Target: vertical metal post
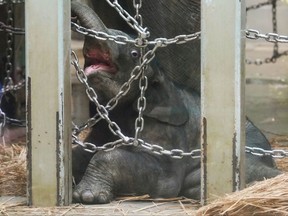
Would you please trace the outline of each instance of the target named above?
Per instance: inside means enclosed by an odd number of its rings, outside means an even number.
[[[212,200],[218,196],[243,188],[245,183],[244,168],[245,129],[244,122],[244,87],[245,71],[244,67],[245,19],[245,0],[234,1],[228,0],[202,0],[201,7],[201,68],[202,72],[201,79],[201,96],[202,118],[202,177],[201,188],[202,204]]]
[[[70,73],[70,0],[25,0],[26,61],[27,115],[28,171],[28,201],[30,205],[42,206],[68,205],[71,200],[71,110],[70,94],[71,96]]]

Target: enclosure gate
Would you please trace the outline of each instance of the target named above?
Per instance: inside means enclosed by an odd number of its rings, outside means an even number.
[[[29,170],[28,198],[30,205],[41,206],[68,205],[71,201],[71,139],[70,66],[70,0],[25,0],[26,64],[27,118],[28,122],[27,132],[29,152],[28,156]],[[202,74],[202,164],[202,204],[213,198],[213,195],[219,195],[236,190],[243,187],[244,174],[243,170],[244,146],[244,132],[243,128],[244,120],[243,109],[244,49],[243,51],[245,36],[244,26],[245,12],[245,1],[217,0],[202,0],[201,60]]]

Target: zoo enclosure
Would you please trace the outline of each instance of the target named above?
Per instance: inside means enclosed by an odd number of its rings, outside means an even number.
[[[32,189],[30,192],[30,204],[39,205],[45,200],[60,205],[69,203],[70,189],[64,186],[70,185],[69,172],[70,169],[68,164],[64,165],[63,163],[69,163],[69,146],[63,146],[71,140],[70,127],[70,105],[69,96],[63,96],[64,92],[68,93],[70,84],[68,76],[60,75],[66,69],[65,75],[70,73],[68,69],[70,54],[66,55],[70,47],[69,40],[70,36],[67,29],[70,25],[70,14],[68,14],[69,3],[65,1],[63,3],[48,1],[43,1],[43,7],[47,8],[47,15],[45,16],[42,10],[40,15],[37,9],[40,5],[31,0],[25,0],[25,8],[30,11],[26,16],[26,49],[28,50],[26,53],[27,59],[26,61],[27,71],[32,71],[27,73],[26,84],[26,89],[30,92],[27,96],[28,108],[31,108],[31,116],[28,115],[28,136],[29,140],[37,140],[34,146],[32,141],[30,156],[35,154],[39,155],[33,165],[33,160],[31,165],[33,168],[30,171],[31,185],[28,187]],[[242,99],[243,77],[243,57],[240,65],[238,61],[243,52],[243,40],[245,33],[242,26],[242,33],[240,27],[244,22],[240,19],[244,17],[240,12],[244,12],[244,6],[238,3],[221,1],[214,1],[213,6],[209,0],[202,9],[203,22],[202,39],[203,43],[202,58],[206,60],[202,68],[208,67],[213,68],[213,71],[205,71],[202,80],[209,77],[212,82],[203,81],[203,99],[202,103],[203,111],[203,116],[207,118],[208,126],[213,125],[211,118],[215,120],[215,125],[227,117],[226,123],[231,123],[230,128],[230,132],[227,128],[227,140],[223,142],[219,140],[220,143],[225,143],[228,145],[220,149],[225,149],[225,155],[231,155],[230,161],[233,161],[232,154],[236,150],[232,148],[231,142],[234,136],[234,127],[238,128],[237,130],[238,152],[240,158],[241,152],[243,153],[245,149],[240,150],[243,134],[243,115],[241,107],[243,103]],[[232,33],[226,35],[228,39],[233,38],[236,40],[231,40],[231,44],[221,48],[223,53],[228,55],[217,60],[219,48],[212,46],[223,41],[222,34],[215,34],[218,28],[213,29],[209,21],[209,17],[205,17],[206,12],[213,18],[210,22],[215,21],[214,17],[221,19],[225,16],[219,16],[225,8],[230,17],[219,21],[216,23],[225,23],[225,19],[231,21],[231,26],[229,25],[232,30],[227,32]],[[45,119],[44,121],[42,113],[34,113],[39,115],[33,116],[33,110],[38,110],[40,106],[43,109],[43,98],[54,98],[58,99],[52,103],[53,107],[47,107]],[[214,94],[212,98],[209,94],[213,92],[213,82],[216,88],[214,91],[219,95],[226,92],[232,92],[230,103],[225,105],[225,101],[221,101],[223,97],[215,99]],[[229,107],[232,115],[228,117],[226,112],[221,116],[215,117],[215,107],[221,110],[223,106]],[[52,59],[45,59],[43,62],[39,61],[39,56],[43,53],[43,49],[48,53],[59,53],[56,55],[51,55]],[[41,42],[47,40],[43,32],[55,32],[53,40],[48,41],[43,48]],[[230,184],[230,188],[225,182],[225,186],[231,191],[240,187],[239,175],[238,180],[234,179],[234,185]],[[57,18],[46,24],[46,20],[53,11],[58,11]],[[55,78],[47,87],[47,91],[43,85],[43,80],[49,80],[52,73]],[[231,183],[232,167],[227,168],[221,167],[223,169],[228,170],[227,175],[227,181]],[[50,72],[44,73],[43,77],[39,76],[39,71],[43,70],[43,65],[46,65]],[[211,154],[215,153],[214,160],[216,160],[215,156],[219,158],[217,155],[221,154],[218,149],[207,149]],[[265,35],[261,37],[268,40],[280,39],[277,35],[272,37]],[[224,60],[232,64],[227,64],[227,70],[223,70],[223,65],[218,63]],[[34,41],[29,43],[29,37],[34,38],[36,34],[39,39],[39,44]],[[41,21],[45,23],[44,27],[39,34],[39,29],[34,28],[41,24]],[[219,83],[228,88],[220,93],[218,87]],[[212,77],[216,75],[221,73],[226,77],[226,86],[220,76]],[[43,128],[39,127],[39,119],[43,119],[42,121],[48,124]],[[47,183],[49,190],[49,197],[43,193],[43,188],[47,188]],[[212,178],[205,176],[204,180],[215,179],[221,179],[216,176]],[[209,184],[220,185],[216,182],[208,183],[207,194],[209,194]],[[280,37],[281,42],[287,42],[287,37]],[[207,163],[207,175],[214,173],[209,171],[209,163]],[[205,37],[210,38],[211,44],[205,42]],[[55,146],[50,144],[58,140],[59,145]],[[215,11],[208,7],[214,7],[220,9]],[[56,92],[51,90],[51,86],[55,86]],[[43,175],[43,167],[45,167],[45,172],[48,176]],[[252,32],[255,38],[260,34]],[[221,66],[218,73],[216,65]],[[207,136],[207,140],[211,139],[208,134],[203,133]],[[206,159],[213,158],[210,153]],[[210,105],[218,100],[219,104]],[[236,74],[231,74],[230,71],[236,71]],[[221,177],[223,180],[223,172],[220,171]],[[58,49],[54,47],[56,40]],[[61,168],[56,172],[55,167]],[[56,159],[54,151],[58,153]],[[41,88],[43,92],[38,91],[36,91]],[[47,176],[51,181],[47,182]],[[225,76],[223,71],[228,72]],[[208,90],[204,87],[209,85]],[[232,164],[225,163],[229,166],[233,165]],[[237,11],[236,16],[233,11]],[[38,23],[33,23],[36,19]],[[205,47],[210,47],[206,51]],[[227,49],[227,53],[222,49]],[[217,54],[213,54],[214,49]],[[47,165],[47,161],[52,162]],[[43,96],[44,92],[48,94]],[[222,134],[223,130],[218,132]],[[34,181],[32,180],[35,173]],[[238,45],[242,43],[242,47]],[[33,134],[29,128],[33,130]],[[202,147],[206,150],[206,146]],[[34,18],[39,16],[39,19]],[[28,51],[33,50],[33,53]],[[36,50],[40,51],[37,54]],[[235,98],[238,98],[235,103]],[[203,38],[203,31],[205,33]],[[58,70],[60,74],[56,73]],[[210,113],[212,115],[207,117]],[[240,167],[240,160],[238,161]],[[34,72],[37,76],[33,75]],[[205,126],[203,131],[205,132]]]

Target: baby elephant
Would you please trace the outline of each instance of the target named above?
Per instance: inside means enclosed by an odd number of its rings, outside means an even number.
[[[184,157],[180,159],[174,159],[165,155],[158,155],[143,147],[135,145],[136,146],[122,146],[110,151],[99,151],[94,154],[88,153],[80,145],[73,149],[73,175],[77,184],[73,193],[73,201],[90,204],[97,203],[107,203],[113,200],[116,195],[125,194],[141,195],[148,194],[152,197],[169,197],[184,196],[196,199],[200,199],[200,158]],[[147,143],[158,145],[166,150],[180,149],[187,153],[200,148],[200,97],[198,93],[177,86],[169,80],[156,61],[152,61],[145,72],[149,82],[145,95],[147,105],[143,112],[144,128],[139,137]],[[85,60],[85,73],[88,78],[88,82],[95,90],[101,104],[105,104],[119,92],[120,88],[130,77],[130,73],[136,65],[139,65],[140,51],[133,44],[119,45],[112,41],[86,37],[83,49]],[[138,81],[131,83],[129,92],[119,100],[118,104],[109,114],[109,118],[118,124],[122,132],[129,137],[133,137],[135,133],[135,120],[138,116],[137,101],[140,94]],[[271,156],[260,157],[247,154],[246,182],[273,177],[281,173],[275,167]],[[115,30],[107,29],[95,13],[88,7],[76,2],[72,2],[72,11],[78,18],[83,26],[112,35],[120,35],[128,37],[125,33]],[[101,119],[92,129],[86,140],[98,146],[120,139],[112,134],[106,121]],[[247,146],[270,149],[270,145],[264,136],[251,122],[247,121],[246,126],[246,136]]]

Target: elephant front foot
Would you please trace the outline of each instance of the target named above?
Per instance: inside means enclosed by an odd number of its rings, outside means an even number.
[[[103,204],[111,202],[113,199],[113,195],[110,189],[104,187],[99,184],[89,185],[85,183],[81,182],[76,187],[74,190],[73,195],[73,202],[75,203],[94,204]]]

